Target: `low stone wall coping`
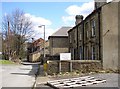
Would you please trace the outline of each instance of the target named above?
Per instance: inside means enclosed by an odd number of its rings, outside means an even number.
[[[93,62],[91,63],[96,62],[102,62],[99,60],[48,60],[48,64],[50,62],[82,62],[80,63],[85,62]]]

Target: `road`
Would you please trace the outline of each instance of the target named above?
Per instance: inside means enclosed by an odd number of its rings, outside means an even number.
[[[35,81],[35,73],[37,72],[38,66],[37,64],[31,64],[33,65],[28,64],[30,65],[1,65],[3,66],[0,65],[1,68],[2,66],[0,73],[1,75],[2,73],[2,81],[0,83],[2,82],[2,87],[27,87],[31,88],[33,85]]]
[[[94,77],[98,79],[104,79],[107,81],[105,83],[101,83],[87,86],[83,87],[71,88],[74,89],[97,89],[95,88],[99,89],[103,88],[104,89],[119,89],[119,85],[118,85],[119,83],[118,79],[120,79],[120,75],[118,74],[112,73],[108,73],[98,74],[100,73],[91,75],[88,76]],[[35,89],[40,89],[38,88],[43,89],[41,88],[49,89],[53,89],[53,88],[47,85],[43,84],[39,84],[39,82],[38,82]],[[63,78],[51,78],[51,82],[53,80],[58,80]]]

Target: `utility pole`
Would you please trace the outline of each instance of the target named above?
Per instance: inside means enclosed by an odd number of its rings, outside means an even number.
[[[37,26],[41,28],[43,26],[44,28],[44,50],[43,55],[44,53],[44,59],[46,55],[45,54],[45,25],[40,25],[41,26]]]

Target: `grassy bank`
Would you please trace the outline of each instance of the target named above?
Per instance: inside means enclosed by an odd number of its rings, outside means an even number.
[[[7,60],[0,60],[0,64],[16,64],[14,62]]]

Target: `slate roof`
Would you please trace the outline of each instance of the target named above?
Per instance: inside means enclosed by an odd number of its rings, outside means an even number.
[[[68,31],[73,27],[61,27],[61,28],[56,31],[56,32],[51,35],[52,36],[68,36]]]

